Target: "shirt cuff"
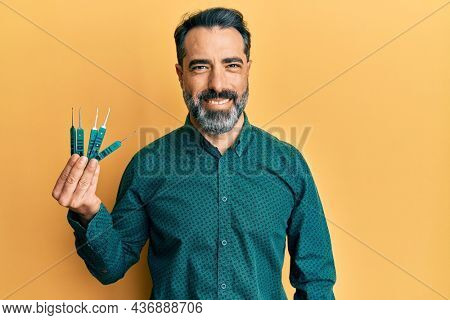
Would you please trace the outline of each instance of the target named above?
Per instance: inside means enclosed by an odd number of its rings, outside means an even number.
[[[112,235],[113,231],[113,223],[111,215],[105,206],[101,203],[99,211],[95,215],[89,222],[85,233],[85,237],[88,242],[88,247],[101,256],[108,250],[109,240]]]
[[[84,227],[80,222],[79,218],[79,214],[69,209],[67,214],[67,218],[68,222],[73,229],[76,237],[84,243],[87,237],[87,233],[90,228],[91,224],[95,223],[96,220],[100,220],[96,217],[98,216],[107,213],[109,216],[109,213],[103,203],[101,203],[100,206],[99,210],[94,216],[88,223],[87,228]]]

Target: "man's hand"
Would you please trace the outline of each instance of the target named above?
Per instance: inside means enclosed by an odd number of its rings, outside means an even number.
[[[98,211],[100,207],[101,201],[95,194],[100,171],[100,167],[96,159],[89,159],[85,156],[80,156],[77,154],[73,154],[67,163],[57,181],[53,190],[52,195],[58,202],[62,206],[66,207],[79,214],[80,220],[85,227]]]

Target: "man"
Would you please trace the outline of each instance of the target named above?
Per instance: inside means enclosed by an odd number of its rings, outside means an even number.
[[[241,13],[235,10],[222,8],[211,8],[186,18],[175,30],[178,61],[176,71],[189,112],[183,126],[156,140],[137,152],[129,163],[121,180],[114,209],[110,213],[95,194],[100,168],[97,161],[75,155],[71,157],[53,189],[53,196],[63,206],[69,208],[67,219],[74,230],[77,252],[84,260],[89,271],[103,284],[109,284],[121,279],[129,268],[139,260],[142,247],[149,240],[148,262],[153,282],[153,287],[150,299],[287,299],[281,280],[281,274],[287,237],[290,256],[290,282],[297,289],[293,299],[334,299],[333,286],[336,279],[331,243],[322,205],[310,170],[301,153],[289,144],[250,124],[244,109],[247,103],[250,60],[250,36]]]

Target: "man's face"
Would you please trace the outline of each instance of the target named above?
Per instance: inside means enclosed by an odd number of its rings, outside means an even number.
[[[192,115],[206,133],[215,135],[227,132],[232,129],[239,118],[247,103],[248,93],[248,78],[251,61],[247,62],[245,53],[243,39],[239,32],[233,28],[221,29],[217,27],[210,29],[202,27],[197,27],[190,30],[187,34],[184,43],[186,54],[183,60],[183,67],[176,63],[176,69],[183,92],[183,96],[187,106]]]

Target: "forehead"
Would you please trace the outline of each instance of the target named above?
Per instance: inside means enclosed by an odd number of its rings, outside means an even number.
[[[211,28],[213,29],[202,27],[196,27],[188,31],[186,35],[184,47],[185,47],[186,57],[188,60],[200,58],[204,58],[216,56],[220,57],[231,56],[236,56],[245,57],[243,39],[240,33],[234,28],[227,28],[221,29],[217,27]]]

